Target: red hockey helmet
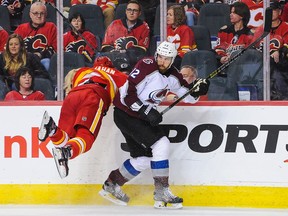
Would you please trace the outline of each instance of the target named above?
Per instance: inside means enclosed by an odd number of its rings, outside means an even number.
[[[112,68],[114,67],[112,62],[110,58],[106,56],[100,56],[96,58],[94,62],[93,67],[99,66],[103,66]]]

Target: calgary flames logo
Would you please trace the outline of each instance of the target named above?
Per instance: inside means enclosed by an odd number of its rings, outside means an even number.
[[[41,52],[45,50],[48,45],[47,40],[47,39],[44,35],[40,34],[39,35],[33,36],[29,36],[26,38],[24,40],[27,50],[27,51],[32,52]]]
[[[82,53],[82,52],[85,48],[86,44],[83,40],[79,40],[79,41],[69,43],[65,48],[65,52],[73,52]]]

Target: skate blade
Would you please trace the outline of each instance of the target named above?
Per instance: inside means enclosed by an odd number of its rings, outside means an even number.
[[[127,203],[118,199],[112,195],[108,192],[102,189],[103,190],[99,191],[99,195],[100,195],[105,199],[112,202],[112,203],[123,206],[127,206]]]
[[[68,172],[69,170],[67,164],[66,166],[59,163],[58,157],[59,158],[61,158],[61,153],[58,149],[54,148],[52,150],[54,160],[59,174],[61,178],[64,178],[68,176]]]
[[[45,125],[48,124],[49,120],[50,120],[50,116],[49,116],[47,111],[45,111],[43,115],[42,120],[38,133],[38,139],[41,141],[45,141],[46,137],[47,139],[46,134],[46,130]]]
[[[161,201],[155,201],[154,206],[154,208],[159,209],[182,209],[183,207],[182,203],[168,203]]]

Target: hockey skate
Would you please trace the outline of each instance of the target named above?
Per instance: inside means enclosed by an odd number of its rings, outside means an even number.
[[[160,189],[155,190],[154,195],[154,199],[155,203],[154,204],[154,208],[161,209],[178,209],[183,208],[182,202],[183,204],[183,199],[177,196],[173,195],[169,188],[165,187],[163,189],[159,190]]]
[[[127,205],[127,202],[128,204],[130,198],[122,191],[120,186],[117,184],[113,184],[112,182],[106,181],[105,182],[102,187],[102,189],[99,193],[102,197],[118,205]]]
[[[43,115],[42,121],[39,130],[38,135],[38,139],[41,141],[45,141],[48,136],[54,134],[57,127],[53,119],[49,115],[47,111],[45,111]]]
[[[65,178],[69,173],[68,161],[71,156],[71,150],[70,146],[66,147],[57,147],[52,149],[52,151],[56,166],[59,174],[61,178]]]

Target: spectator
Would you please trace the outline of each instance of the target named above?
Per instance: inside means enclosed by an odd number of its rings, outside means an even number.
[[[195,81],[198,77],[198,73],[195,67],[189,65],[185,65],[181,67],[180,73],[182,74],[183,78],[184,79],[186,80],[188,84],[189,84]]]
[[[17,70],[21,67],[25,66],[32,70],[35,76],[36,77],[40,77],[49,79],[50,78],[48,73],[40,62],[38,57],[34,54],[27,52],[22,37],[14,33],[10,35],[7,41],[5,50],[0,56],[0,74],[6,83],[8,88],[11,90],[15,90],[14,81]]]
[[[5,46],[9,36],[8,32],[4,29],[2,28],[4,27],[0,26],[0,55],[4,50]]]
[[[14,31],[20,23],[21,23],[23,10],[25,6],[24,1],[25,0],[0,0],[1,4],[0,5],[7,7],[8,10],[10,15],[10,22],[11,30]]]
[[[138,60],[145,56],[150,42],[149,38],[150,34],[150,30],[148,24],[144,21],[139,18],[142,12],[141,5],[135,0],[131,0],[127,5],[126,12],[126,16],[121,19],[114,20],[111,24],[107,29],[105,35],[102,45],[101,52],[104,52],[103,55],[108,55],[112,60],[116,68],[122,71],[127,69],[127,62],[132,68],[136,64]]]
[[[264,12],[263,5],[263,1],[261,0],[239,0],[244,3],[248,6],[248,7],[250,11],[250,19],[248,23],[248,27],[254,29],[262,25],[263,23],[263,16]]]
[[[193,50],[197,50],[197,48],[196,43],[194,38],[194,34],[192,30],[189,26],[186,25],[186,17],[184,8],[180,5],[173,5],[168,8],[167,15],[167,41],[174,43],[175,43],[177,50],[178,54],[174,62],[174,64],[179,70],[180,68],[182,59],[185,53],[186,53]]]
[[[96,54],[97,48],[97,41],[95,35],[93,34],[89,31],[85,29],[85,20],[81,14],[79,13],[75,13],[70,16],[69,21],[71,30],[65,33],[64,36],[64,51],[67,52],[76,52],[82,54],[87,62],[92,63],[94,60]]]
[[[51,22],[46,22],[47,9],[44,3],[40,2],[36,2],[31,5],[30,14],[31,22],[20,24],[15,31],[15,33],[19,34],[24,40],[27,51],[35,54],[40,57],[42,63],[45,67],[48,72],[50,63],[50,59],[52,55],[56,52],[57,48],[57,30],[55,24]]]
[[[160,4],[160,0],[138,0],[138,1],[140,4],[142,9],[142,13],[144,13],[145,19],[145,21],[148,25],[150,29],[150,31],[151,35],[154,29],[154,25],[155,19],[156,9]],[[118,2],[120,3],[118,4],[127,3],[129,2],[129,0],[122,0]]]
[[[118,0],[109,0],[103,1],[97,0],[91,1],[93,0],[71,0],[71,6],[79,4],[95,4],[101,7],[102,11],[103,11],[104,19],[104,23],[106,27],[107,28],[113,20],[114,19],[115,9],[118,4]]]
[[[287,67],[288,55],[287,57],[288,51],[287,47],[288,45],[288,24],[280,19],[282,11],[282,5],[278,1],[274,1],[269,5],[273,10],[272,17],[272,21],[270,33],[270,53],[271,59],[270,64],[272,83],[272,90],[271,88],[272,95],[271,99],[275,99],[288,98],[288,86],[287,82],[288,76],[286,75],[288,71]],[[263,31],[263,25],[256,29],[255,34],[255,38],[259,37],[259,36]],[[259,45],[258,49],[262,52],[263,40]],[[279,95],[276,98],[275,95]]]
[[[198,72],[196,68],[190,65],[183,65],[180,70],[179,72],[182,74],[184,80],[189,84],[193,83],[198,77]],[[178,99],[180,97],[175,94],[170,92],[166,97],[166,100],[169,101],[174,101]],[[199,100],[208,100],[207,95],[202,95]]]
[[[250,17],[250,11],[248,7],[245,3],[241,2],[235,2],[231,7],[230,20],[232,24],[228,26],[224,26],[219,30],[218,35],[218,39],[217,44],[214,48],[216,52],[218,61],[220,64],[224,64],[228,62],[231,56],[232,57],[250,44],[253,38],[253,34],[251,30],[247,25],[249,21]]]
[[[15,78],[15,82],[16,90],[13,90],[7,93],[4,100],[6,101],[17,100],[45,100],[45,94],[40,91],[35,91],[34,88],[34,75],[32,71],[28,68],[26,67],[22,67],[17,70]]]

